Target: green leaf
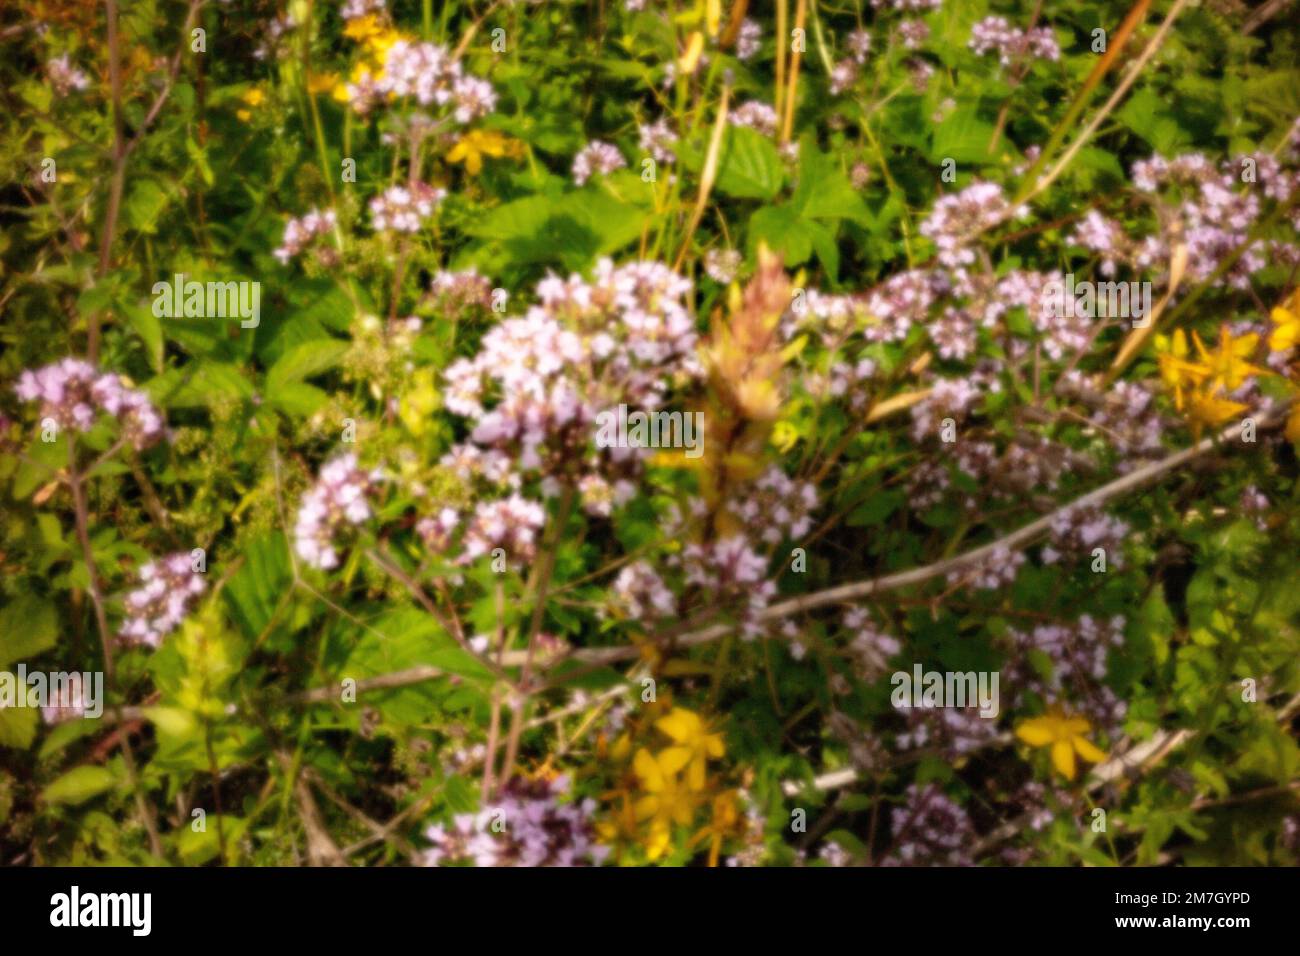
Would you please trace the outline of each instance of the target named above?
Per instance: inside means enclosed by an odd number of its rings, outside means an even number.
[[[321,389],[303,382],[293,382],[280,385],[275,392],[268,400],[271,406],[293,418],[305,418],[313,414],[329,400],[328,394]]]
[[[949,157],[959,163],[983,165],[994,161],[994,155],[988,151],[995,129],[994,124],[980,116],[975,105],[971,104],[957,108],[933,129],[929,157],[934,164],[939,165]]]
[[[0,611],[0,667],[36,656],[55,645],[58,628],[56,607],[51,603],[32,595],[22,595]]]
[[[756,210],[750,218],[748,232],[749,254],[752,260],[759,242],[763,241],[774,251],[781,253],[786,269],[806,262],[813,252],[813,238],[809,222],[801,218],[790,204],[776,206],[767,206]]]
[[[35,738],[38,724],[38,708],[28,706],[20,707],[0,707],[0,746],[26,750]]]
[[[269,370],[267,380],[268,394],[274,395],[277,387],[290,382],[297,382],[321,373],[337,365],[348,349],[348,343],[333,339],[318,339],[297,345],[287,350]]]
[[[123,207],[125,223],[131,228],[147,234],[156,234],[156,222],[169,201],[168,195],[157,183],[155,179],[147,177],[136,177]]]
[[[287,542],[283,534],[275,532],[253,540],[246,545],[243,564],[228,582],[222,593],[235,622],[249,639],[257,639],[269,625],[275,610],[290,584],[291,572]]]
[[[56,780],[44,789],[43,796],[48,803],[79,805],[113,788],[115,781],[113,774],[105,767],[88,765],[76,768]]]
[[[489,679],[492,673],[474,657],[463,650],[428,614],[413,608],[403,608],[382,615],[369,623],[348,658],[344,673],[348,677],[361,678],[424,665],[434,666],[462,676],[478,679]]]
[[[480,220],[467,224],[466,231],[472,235],[489,241],[491,251],[503,254],[513,264],[559,263],[570,269],[585,269],[596,256],[615,252],[639,237],[648,214],[645,210],[618,200],[594,187],[558,196],[531,196],[496,207]]]
[[[182,862],[188,866],[199,866],[216,858],[220,852],[222,834],[228,847],[236,843],[243,837],[249,823],[245,818],[214,814],[205,816],[203,829],[195,831],[191,825],[185,825],[175,835],[175,845]]]
[[[247,400],[253,396],[253,387],[244,371],[238,366],[227,363],[200,361],[191,364],[183,369],[171,369],[145,383],[142,388],[155,402],[169,409],[208,407],[222,399]]]
[[[780,157],[772,141],[753,129],[731,126],[724,135],[719,160],[719,169],[715,187],[719,192],[733,197],[769,200],[776,195],[782,185],[783,175]]]
[[[798,183],[790,204],[806,219],[849,219],[866,227],[870,225],[871,220],[864,202],[834,158],[819,151],[811,137],[806,137],[800,145],[800,162]]]
[[[160,373],[163,369],[163,356],[164,342],[161,322],[154,314],[151,307],[127,303],[119,303],[116,307],[126,318],[131,327],[140,337],[146,349],[153,370]]]
[[[729,126],[724,133],[720,147],[718,172],[714,187],[717,192],[730,197],[769,200],[775,196],[782,186],[784,175],[779,154],[770,139],[747,127]],[[702,143],[681,145],[679,150],[683,165],[689,172],[700,173],[706,158]]]

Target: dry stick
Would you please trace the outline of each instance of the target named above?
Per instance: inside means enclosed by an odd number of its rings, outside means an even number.
[[[770,621],[830,605],[860,600],[884,592],[921,583],[978,563],[999,550],[1019,550],[1047,531],[1056,517],[1067,510],[1098,505],[1141,486],[1239,436],[1244,425],[1238,424],[1158,461],[1146,465],[1086,494],[992,542],[952,558],[878,578],[832,587],[770,606],[759,615],[759,620]],[[578,650],[566,659],[605,664],[639,656],[641,648],[633,646]],[[692,647],[712,642],[731,632],[734,625],[720,624],[679,637],[675,643],[679,647]],[[1278,422],[1285,409],[1284,405],[1257,420],[1257,427],[1263,428]],[[508,666],[513,662],[508,654],[504,663]]]
[[[1131,748],[1123,754],[1112,757],[1092,770],[1085,787],[1085,792],[1094,792],[1122,775],[1143,774],[1196,734],[1186,728],[1173,732],[1159,730],[1151,739]],[[1015,835],[1024,827],[1031,815],[1026,814],[1003,824],[984,836],[971,851],[977,856]],[[1285,722],[1300,706],[1300,694],[1296,694],[1278,713],[1278,722]]]
[[[1107,50],[1095,65],[1061,121],[1057,124],[1040,154],[1025,175],[1024,180],[1012,205],[1017,206],[1028,198],[1028,191],[1036,181],[1039,171],[1043,168],[1091,99],[1095,89],[1117,60],[1133,31],[1145,18],[1151,0],[1137,0],[1111,39]]]
[[[481,802],[485,805],[493,791],[497,748],[499,740],[502,699],[500,686],[494,684],[491,695],[491,711],[487,738],[481,787]],[[498,661],[505,650],[506,637],[505,628],[504,587],[499,577],[495,583],[495,606],[497,622],[496,639],[496,649]]]
[[[75,444],[70,443],[68,480],[74,503],[76,531],[86,565],[91,597],[101,641],[106,684],[111,691],[115,683],[115,667],[112,649],[112,639],[108,626],[101,583],[88,531],[88,507],[81,477],[77,469]],[[121,739],[123,759],[138,811],[148,834],[152,854],[163,858],[163,848],[154,814],[141,789],[128,731],[124,732]],[[116,708],[121,723],[121,706]]]
[[[801,35],[800,47],[792,49],[790,73],[785,104],[785,113],[780,140],[781,145],[788,143],[791,135],[793,123],[804,40],[803,35],[807,9],[807,0],[797,0],[795,23],[795,31]]]
[[[415,848],[401,835],[388,829],[382,824],[374,820],[332,788],[322,775],[308,767],[303,773],[325,796],[340,809],[366,827],[377,840],[392,843],[411,860],[415,860],[418,854]],[[349,853],[343,849],[342,853],[345,858]]]
[[[749,0],[735,0],[730,13],[728,24],[719,41],[719,46],[723,49],[730,49],[736,42],[746,14]]]
[[[1035,181],[1031,175],[1026,179],[1030,190],[1017,198],[1016,206],[1033,198],[1046,189],[1064,170],[1124,97],[1146,65],[1162,45],[1173,23],[1190,0],[1176,0],[1152,39],[1129,68],[1111,96],[1079,135],[1074,139],[1061,157],[1053,166],[1050,172]]]
[[[445,617],[421,587],[392,560],[388,556],[373,549],[367,549],[364,555],[400,583],[458,644],[462,650],[493,672],[496,677],[509,683],[506,675],[487,657],[477,654],[469,645],[459,627],[455,625],[453,619]]]
[[[1256,9],[1243,26],[1242,31],[1243,35],[1249,35],[1287,6],[1292,0],[1269,0],[1269,2]]]
[[[837,586],[772,605],[759,615],[759,620],[776,620],[820,607],[853,601],[927,581],[980,561],[999,548],[1020,549],[1049,529],[1054,518],[1071,509],[1099,505],[1145,484],[1239,436],[1243,426],[1236,425],[1113,481],[988,544],[952,558],[878,578]],[[417,684],[444,676],[436,667],[416,667],[359,681],[356,689],[393,689]],[[556,660],[554,664],[576,661],[600,666],[641,656],[642,647],[632,645],[606,648],[584,648]],[[733,630],[733,625],[721,624],[684,635],[675,642],[680,647],[697,646],[715,641]],[[334,692],[334,688],[319,688],[286,697],[296,703],[325,702]],[[1277,424],[1285,415],[1290,403],[1284,403],[1256,421],[1259,429]],[[504,667],[520,666],[528,659],[525,650],[504,653],[499,663]],[[143,717],[139,709],[123,708],[119,720]]]
[[[776,0],[777,8],[776,27],[777,37],[777,45],[775,67],[775,86],[774,107],[778,116],[782,114],[785,78],[785,55],[787,39],[786,30],[788,15],[788,0]]]
[[[683,263],[689,251],[691,241],[707,206],[708,200],[718,169],[722,139],[725,128],[730,90],[728,86],[724,86],[704,165],[701,173],[698,199],[674,265],[674,270],[680,272]]]

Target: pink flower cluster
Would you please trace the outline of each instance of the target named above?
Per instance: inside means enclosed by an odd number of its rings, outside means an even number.
[[[537,285],[538,302],[522,317],[508,318],[485,333],[477,356],[455,362],[446,371],[446,404],[453,413],[475,419],[468,442],[455,446],[444,460],[466,478],[479,477],[518,489],[526,475],[542,477],[544,494],[554,494],[562,477],[578,485],[586,475],[597,474],[616,487],[631,474],[646,450],[629,448],[593,449],[597,413],[623,403],[631,408],[656,409],[673,382],[699,376],[694,323],[684,301],[692,285],[659,263],[633,263],[618,267],[603,259],[590,282],[575,275],[566,280],[552,275]]]
[[[1031,692],[1048,703],[1064,705],[1113,736],[1118,733],[1128,708],[1103,681],[1107,674],[1109,653],[1124,646],[1125,619],[1119,615],[1103,622],[1084,614],[1073,624],[1042,624],[1027,631],[1015,630],[1008,632],[1014,649],[1006,685],[1019,689],[1013,706],[1020,707]],[[1050,662],[1050,674],[1045,678],[1040,668],[1030,656],[1031,651]]]
[[[196,599],[207,588],[201,573],[194,570],[191,555],[185,552],[179,552],[141,566],[138,573],[139,586],[126,595],[125,604],[129,616],[119,631],[119,637],[126,643],[158,648],[165,637],[178,627]]]
[[[969,848],[976,835],[973,823],[964,808],[946,795],[936,784],[911,784],[904,793],[904,803],[891,811],[890,830],[894,842],[891,852],[881,863],[886,866],[968,866],[974,863]]]
[[[661,117],[657,122],[638,125],[639,147],[650,155],[659,164],[672,164],[675,160],[675,154],[672,148],[677,139],[666,117]]]
[[[302,217],[290,220],[286,225],[281,244],[272,254],[283,264],[287,264],[290,259],[296,257],[312,240],[333,230],[337,224],[337,217],[333,210],[318,210],[314,209]]]
[[[901,651],[901,644],[896,638],[881,631],[877,628],[869,612],[865,608],[853,607],[845,611],[841,623],[845,631],[853,635],[847,646],[847,651],[857,677],[864,681],[872,681],[887,670],[889,659]]]
[[[1013,27],[1002,16],[989,16],[973,25],[969,47],[981,56],[995,51],[999,56],[1001,65],[1007,67],[1014,61],[1027,56],[1031,56],[1055,62],[1060,58],[1060,49],[1052,30],[1047,27],[1037,27],[1026,30]]]
[[[831,71],[829,85],[829,90],[832,95],[840,95],[848,89],[857,81],[861,67],[865,63],[870,50],[871,36],[866,30],[858,29],[849,34],[846,42],[849,52],[849,58],[835,64]]]
[[[958,193],[944,196],[935,203],[930,215],[921,225],[920,232],[935,242],[940,262],[952,269],[975,263],[975,254],[971,246],[979,234],[1013,217],[1023,217],[1029,213],[1026,206],[1012,207],[1005,197],[1001,186],[992,183],[977,181]]]
[[[386,51],[383,69],[378,77],[366,77],[362,82],[348,85],[349,98],[355,109],[363,113],[386,98],[411,98],[421,106],[449,107],[456,122],[466,124],[492,111],[496,103],[496,93],[486,80],[463,73],[460,63],[444,46],[428,43],[399,40]]]
[[[954,759],[971,754],[991,744],[1000,735],[996,719],[982,717],[977,704],[969,704],[965,707],[947,706],[932,708],[911,708],[904,711],[908,728],[896,736],[895,743],[900,751],[924,749],[938,752],[948,759]]]
[[[768,560],[754,548],[744,535],[738,534],[706,544],[690,543],[683,549],[681,561],[687,583],[701,589],[710,604],[721,606],[739,604],[742,639],[753,640],[765,633],[759,617],[777,591],[775,583],[767,578]]]
[[[417,182],[404,186],[393,186],[368,202],[373,230],[380,231],[391,230],[396,232],[415,233],[421,228],[423,221],[430,217],[436,207],[446,195],[446,191],[421,182]]]
[[[748,528],[761,529],[759,536],[767,544],[777,544],[786,539],[795,540],[806,534],[812,527],[811,512],[816,509],[818,501],[815,486],[810,482],[803,482],[792,479],[778,466],[773,465],[748,488],[744,497],[733,506],[734,514],[744,521]]]
[[[630,564],[621,570],[613,585],[613,592],[616,601],[633,620],[650,621],[671,617],[677,613],[676,597],[647,561],[640,560]]]
[[[755,21],[747,18],[742,21],[737,37],[735,48],[735,56],[742,61],[749,60],[758,53],[761,48],[762,32],[761,26]]]
[[[766,136],[775,136],[778,120],[777,114],[774,108],[768,104],[755,100],[748,100],[729,113],[728,120],[732,125],[751,128]]]
[[[41,402],[40,417],[53,419],[59,428],[85,433],[94,425],[100,414],[105,413],[117,419],[124,435],[137,450],[143,450],[164,437],[166,431],[162,415],[144,393],[127,386],[119,375],[109,372],[99,372],[89,363],[79,359],[68,358],[34,371],[28,370],[22,372],[14,391],[22,402]]]
[[[424,834],[432,845],[424,854],[424,865],[435,866],[447,863],[470,863],[482,867],[519,867],[599,865],[609,853],[609,848],[596,844],[593,822],[596,805],[590,798],[577,803],[559,801],[569,790],[569,778],[562,776],[549,781],[516,777],[506,784],[494,805],[476,814],[456,815],[451,828],[442,823],[429,827]]]
[[[87,89],[91,83],[86,73],[72,64],[69,55],[65,53],[48,61],[45,66],[48,79],[55,93],[60,97],[65,97],[75,90],[79,91]]]
[[[1192,280],[1206,280],[1224,260],[1249,243],[1245,251],[1222,280],[1233,289],[1248,289],[1251,275],[1269,265],[1272,258],[1295,264],[1300,258],[1300,246],[1289,242],[1250,242],[1249,233],[1263,212],[1263,198],[1285,203],[1300,185],[1300,173],[1283,169],[1274,157],[1263,153],[1226,161],[1217,167],[1203,155],[1194,153],[1168,160],[1159,156],[1135,163],[1131,171],[1135,187],[1146,193],[1168,193],[1188,251],[1187,273]],[[1150,236],[1128,253],[1136,267],[1166,270],[1174,238],[1170,235]],[[1253,166],[1254,177],[1246,178],[1246,171]]]
[[[335,538],[346,526],[359,526],[373,515],[370,499],[384,476],[380,468],[366,472],[358,466],[355,454],[346,453],[331,460],[321,468],[317,482],[303,498],[297,514],[294,532],[295,550],[299,557],[312,567],[328,570],[338,567],[339,562]]]
[[[1052,518],[1050,543],[1043,547],[1041,556],[1044,563],[1052,564],[1065,558],[1090,560],[1094,549],[1100,548],[1104,550],[1108,566],[1122,567],[1124,542],[1129,529],[1128,524],[1095,508],[1072,507],[1061,510]]]
[[[942,5],[942,0],[872,0],[872,7],[878,9],[885,6],[889,6],[896,10],[905,11],[929,11],[939,9]]]
[[[359,19],[369,14],[383,14],[387,12],[386,5],[386,0],[345,0],[339,15],[345,20]]]
[[[539,503],[524,498],[517,493],[506,498],[480,503],[471,517],[464,535],[461,563],[467,564],[497,548],[502,548],[508,557],[527,562],[535,555],[537,535],[545,524],[545,510]]]
[[[475,310],[489,310],[492,306],[492,286],[488,279],[478,274],[477,270],[472,268],[462,271],[438,271],[431,280],[428,299],[433,308],[443,317],[459,317]]]
[[[599,140],[593,140],[584,146],[575,156],[572,166],[572,174],[576,184],[582,186],[594,175],[604,175],[626,166],[626,161],[617,148],[610,144]]]
[[[930,28],[923,20],[911,20],[902,22],[899,26],[899,34],[903,41],[905,48],[911,50],[918,49],[930,36]]]
[[[984,590],[996,590],[1009,586],[1014,583],[1020,568],[1025,562],[1025,555],[1019,551],[1012,551],[1002,545],[998,545],[988,554],[982,558],[948,574],[947,581],[950,586],[972,587]]]

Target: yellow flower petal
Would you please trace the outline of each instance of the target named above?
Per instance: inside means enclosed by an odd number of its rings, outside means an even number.
[[[1044,718],[1033,718],[1022,723],[1015,731],[1017,737],[1029,745],[1035,747],[1041,747],[1051,743],[1055,736],[1052,729]]]
[[[704,759],[700,759],[691,762],[688,770],[687,781],[689,789],[696,791],[701,791],[704,789],[706,777],[706,765]]]
[[[664,789],[664,778],[658,763],[646,748],[641,748],[636,752],[633,763],[634,772],[642,781],[647,790],[653,792]]]
[[[1090,763],[1098,763],[1103,762],[1106,758],[1106,754],[1085,738],[1080,736],[1073,737],[1073,746],[1078,755]]]
[[[1285,437],[1295,444],[1300,445],[1300,403],[1293,408],[1289,417],[1285,431]]]
[[[645,820],[655,816],[658,811],[660,803],[659,799],[654,796],[645,796],[638,799],[634,805],[634,810],[635,818],[639,821]]]
[[[673,776],[689,763],[692,755],[691,750],[685,747],[671,747],[666,749],[659,755],[658,766],[664,776]]]
[[[1074,750],[1069,740],[1058,740],[1052,745],[1051,758],[1055,767],[1068,780],[1073,780],[1075,776],[1075,761]]]
[[[699,733],[701,721],[697,715],[683,708],[676,707],[668,715],[656,721],[656,727],[676,742],[684,743]]]

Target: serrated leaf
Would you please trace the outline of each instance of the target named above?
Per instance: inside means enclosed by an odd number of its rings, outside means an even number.
[[[348,342],[332,339],[315,339],[292,347],[285,351],[268,372],[266,388],[267,398],[274,403],[293,392],[293,387],[299,385],[303,380],[326,371],[336,366],[349,349]],[[300,395],[297,399],[290,397],[288,401],[302,404]]]

